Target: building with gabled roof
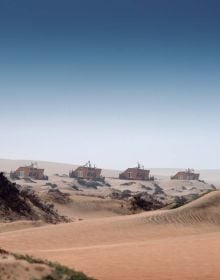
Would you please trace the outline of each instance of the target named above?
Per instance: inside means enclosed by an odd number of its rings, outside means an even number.
[[[48,178],[48,177],[44,175],[44,169],[36,167],[32,162],[29,166],[22,166],[18,168],[15,172],[11,172],[11,177],[24,178],[30,177],[30,178],[38,180],[47,180]]]
[[[102,169],[96,167],[91,165],[90,160],[89,162],[84,165],[85,166],[80,166],[74,170],[70,171],[69,175],[71,178],[75,178],[88,179],[98,180],[102,179],[101,173]]]
[[[174,176],[171,177],[172,180],[199,180],[200,175],[199,173],[195,173],[193,169],[188,169],[185,171],[181,171],[177,172]]]
[[[133,168],[129,168],[127,169],[123,172],[119,174],[119,179],[136,180],[142,180],[147,181],[154,178],[150,178],[150,170],[143,169],[145,168],[143,166],[142,168],[138,162],[138,166]]]

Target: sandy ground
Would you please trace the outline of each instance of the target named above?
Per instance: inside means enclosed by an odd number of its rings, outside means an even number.
[[[104,187],[94,191],[89,189],[84,193],[91,196],[80,196],[70,187],[75,183],[71,178],[58,176],[54,174],[68,174],[69,170],[76,166],[66,164],[39,162],[39,166],[45,168],[45,173],[50,176],[49,182],[58,185],[59,189],[70,194],[73,201],[69,204],[55,204],[59,211],[74,218],[74,222],[66,224],[52,225],[46,225],[40,222],[24,221],[9,223],[0,223],[0,247],[13,252],[17,252],[56,261],[82,271],[100,280],[177,280],[218,280],[220,273],[220,191],[210,193],[193,202],[175,210],[161,210],[132,215],[126,215],[121,208],[121,201],[114,201],[92,196],[95,194],[106,196],[111,189]],[[177,181],[169,180],[169,177],[175,173],[178,169],[152,169],[152,174],[156,176],[156,181],[164,190],[168,194],[185,194],[203,191],[209,186],[201,182]],[[137,182],[129,186],[125,185],[126,181],[122,181],[111,177],[117,177],[119,171],[104,170],[103,173],[106,177],[107,182],[111,184],[111,188],[122,191],[128,189],[134,192],[142,190],[142,185],[154,188],[154,182]],[[220,188],[220,170],[201,170],[201,179]],[[29,164],[31,161],[20,161],[0,160],[0,170],[9,172],[24,164]],[[21,184],[32,187],[43,197],[49,188],[44,181],[33,183],[20,181]],[[0,260],[0,268],[7,264],[9,269],[14,269],[13,260]],[[22,279],[25,268],[21,266],[19,272],[20,277],[14,279]]]
[[[39,257],[57,261],[82,271],[101,280],[124,279],[128,280],[159,279],[167,280],[182,279],[192,280],[219,279],[220,269],[219,263],[220,255],[220,191],[215,191],[179,209],[162,211],[162,210],[134,215],[94,219],[64,224],[23,229],[0,234],[0,244],[5,249],[23,253],[27,253]]]
[[[43,264],[31,264],[23,260],[17,260],[11,255],[0,255],[0,278],[1,280],[18,279],[26,280],[35,279],[41,279],[49,274],[52,274],[52,269],[47,266]]]
[[[117,190],[121,191],[128,190],[134,193],[146,191],[150,194],[153,194],[155,190],[155,184],[160,186],[163,189],[167,196],[179,196],[195,194],[199,195],[211,188],[211,184],[220,189],[220,170],[195,170],[201,173],[200,177],[202,181],[194,181],[170,180],[170,176],[175,174],[179,169],[151,169],[151,174],[155,176],[155,181],[139,181],[119,180],[118,175],[121,171],[111,170],[102,170],[102,175],[106,177],[106,182],[111,187],[98,187],[97,189],[87,188],[80,188],[80,192],[74,191],[73,186],[77,184],[76,180],[68,176],[70,170],[75,169],[76,165],[60,163],[42,162],[38,162],[38,166],[45,169],[45,174],[49,176],[49,181],[40,181],[36,180],[32,182],[27,180],[18,180],[16,181],[19,185],[31,187],[38,192],[48,191],[51,187],[47,184],[55,184],[62,191],[72,194],[97,196],[106,198],[110,196],[113,191]],[[25,165],[29,165],[31,161],[11,160],[0,159],[0,171],[10,172],[11,170],[15,170],[20,166]]]
[[[46,224],[41,221],[17,221],[13,222],[8,222],[0,223],[0,233],[6,232],[15,231],[23,229],[30,228],[39,227],[44,225]]]

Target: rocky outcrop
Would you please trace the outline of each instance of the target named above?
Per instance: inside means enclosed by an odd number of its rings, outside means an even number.
[[[149,211],[163,208],[165,205],[160,201],[156,199],[155,198],[154,196],[147,193],[147,192],[143,192],[135,195],[130,199],[131,207],[134,211],[135,210],[141,209],[145,211]]]
[[[53,223],[66,222],[69,220],[63,216],[59,215],[57,211],[54,208],[53,204],[46,203],[41,200],[36,194],[33,190],[27,189],[21,189],[19,185],[11,182],[5,177],[3,173],[0,173],[0,219],[3,221],[12,221],[21,219],[32,220],[42,220],[48,223]]]

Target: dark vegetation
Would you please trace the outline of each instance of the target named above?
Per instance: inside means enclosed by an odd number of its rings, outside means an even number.
[[[211,186],[212,190],[217,190],[217,189],[212,183]]]
[[[11,221],[20,219],[35,220],[42,220],[46,222],[51,223],[67,222],[69,220],[63,216],[60,216],[54,209],[54,205],[50,203],[46,203],[41,200],[36,194],[33,190],[29,189],[30,188],[23,189],[18,185],[9,181],[4,175],[3,173],[0,173],[0,218],[3,220],[7,220]]]
[[[102,186],[102,185],[101,183],[97,181],[87,180],[79,178],[77,180],[78,184],[84,187],[97,189],[98,186]]]
[[[79,178],[78,177],[77,181],[79,185],[85,187],[90,188],[97,189],[97,187],[101,187],[106,186],[110,187],[111,185],[107,183],[103,180],[90,180]]]
[[[33,258],[32,256],[27,255],[23,255],[10,253],[0,248],[0,254],[5,255],[10,255],[14,256],[14,258],[18,260],[22,260],[26,261],[31,264],[43,264],[51,268],[52,268],[52,273],[49,275],[43,277],[43,278],[37,280],[61,280],[59,279],[68,280],[94,280],[96,279],[86,276],[84,273],[76,271],[67,267],[54,262],[52,262],[45,260]],[[1,279],[1,274],[0,277]]]
[[[211,188],[199,194],[198,193],[186,195],[184,196],[176,196],[174,197],[174,201],[170,204],[168,206],[169,209],[174,209],[178,208],[195,200],[196,200],[201,197],[211,192],[216,191],[216,188]]]
[[[141,187],[142,189],[151,191],[152,189],[153,188],[143,185],[141,185]]]
[[[49,182],[48,182],[44,185],[47,186],[48,186],[52,188],[53,189],[54,189],[58,187],[57,184]]]
[[[130,186],[134,184],[136,184],[136,182],[126,182],[119,185],[124,186]]]
[[[166,205],[165,204],[158,200],[155,195],[148,194],[146,191],[138,193],[134,193],[129,190],[120,191],[116,190],[114,190],[111,195],[112,200],[113,199],[117,199],[121,200],[128,201],[130,205],[130,210],[135,211],[141,210],[148,211],[159,209],[164,207]]]
[[[61,204],[65,204],[71,202],[70,195],[71,194],[61,192],[59,189],[50,189],[48,192],[48,197],[51,201]]]
[[[174,199],[174,201],[171,205],[170,209],[173,209],[178,208],[184,205],[189,202],[191,201],[186,198],[187,197],[181,196],[176,196]],[[192,200],[199,198],[198,197],[198,195],[195,195],[194,199],[193,197]]]
[[[149,211],[163,208],[165,205],[154,197],[154,196],[149,194],[146,192],[141,192],[143,193],[139,193],[135,195],[134,195],[130,201],[132,210],[136,210],[141,209],[145,211]]]
[[[117,190],[113,190],[113,191],[110,196],[112,199],[126,200],[132,196],[132,192],[129,190],[125,190],[121,191]]]
[[[154,183],[154,188],[155,186],[154,193],[155,195],[162,194],[162,195],[166,195],[162,188],[156,183]]]
[[[71,185],[71,188],[77,191],[80,191],[79,187],[75,186],[76,185]]]
[[[30,178],[28,176],[27,178],[23,178],[23,180],[27,183],[37,183]]]

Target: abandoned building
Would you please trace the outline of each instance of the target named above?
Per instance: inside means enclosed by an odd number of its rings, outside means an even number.
[[[149,180],[153,180],[153,177],[150,177],[150,170],[147,170],[140,166],[140,164],[138,164],[138,166],[133,168],[129,168],[123,172],[119,174],[119,179],[136,180],[143,180],[147,181]]]
[[[171,177],[172,180],[199,180],[200,174],[198,173],[194,173],[194,170],[192,169],[188,169],[185,171],[181,171],[177,172],[174,176]]]
[[[11,172],[10,177],[11,175],[11,178],[29,178],[27,177],[37,180],[47,180],[48,178],[48,177],[44,175],[44,169],[37,168],[34,164],[29,165],[31,166],[23,166],[18,168],[15,172]]]
[[[73,171],[70,171],[69,176],[72,178],[90,179],[96,180],[100,180],[104,177],[101,176],[101,171],[103,170],[95,167],[96,166],[92,167],[92,166],[90,162],[90,161],[84,165],[77,168]]]

